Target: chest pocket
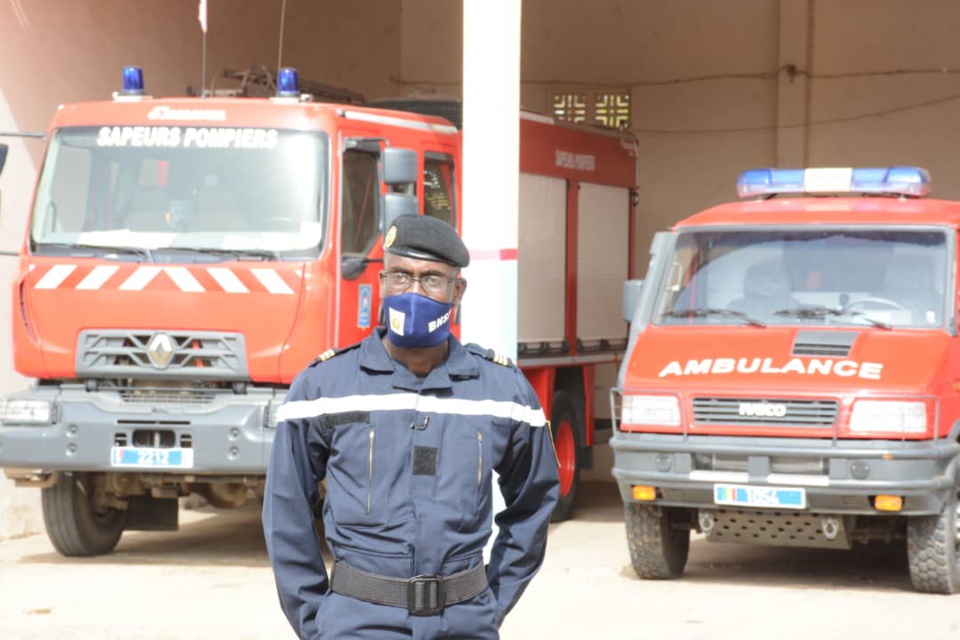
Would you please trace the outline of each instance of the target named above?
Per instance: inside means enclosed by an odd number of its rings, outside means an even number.
[[[493,459],[491,438],[487,427],[460,424],[445,431],[440,454],[440,465],[438,471],[438,500],[459,515],[458,531],[465,532],[474,531],[480,523],[481,515],[487,512],[490,504],[491,472]]]
[[[384,467],[389,461],[386,454],[389,450],[385,441],[388,432],[371,425],[368,414],[344,414],[345,418],[330,417],[332,429],[330,456],[327,467],[327,502],[337,523],[350,526],[376,526],[385,523],[386,505],[386,490],[389,472]]]

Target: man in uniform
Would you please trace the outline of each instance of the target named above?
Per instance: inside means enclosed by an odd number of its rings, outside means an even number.
[[[400,216],[386,233],[380,283],[386,324],[357,345],[323,354],[297,377],[279,413],[263,504],[263,529],[284,613],[301,638],[467,638],[496,639],[501,623],[543,562],[549,520],[558,496],[558,471],[549,428],[536,396],[523,374],[505,358],[475,345],[463,345],[449,332],[450,322],[467,286],[459,272],[470,260],[465,246],[450,224],[425,216]],[[498,532],[486,567],[482,552],[491,533],[492,472],[497,471],[506,508],[497,515]],[[335,565],[329,578],[313,528],[321,503],[324,535]],[[326,478],[326,498],[321,502],[317,483]]]

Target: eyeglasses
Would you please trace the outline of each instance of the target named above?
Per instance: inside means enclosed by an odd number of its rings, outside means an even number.
[[[420,282],[421,287],[426,293],[434,295],[440,295],[444,294],[449,290],[450,284],[459,278],[446,276],[441,274],[429,273],[417,278],[406,272],[392,271],[381,271],[379,275],[382,282],[386,284],[387,288],[396,291],[405,291],[411,286],[414,281]]]

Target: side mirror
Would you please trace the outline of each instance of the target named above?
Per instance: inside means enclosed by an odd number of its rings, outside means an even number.
[[[385,234],[398,216],[410,214],[417,215],[419,207],[416,197],[408,194],[396,193],[389,193],[384,196],[384,219],[382,232]]]
[[[409,149],[388,147],[383,150],[383,181],[389,185],[400,185],[416,183],[418,176],[418,159],[416,151]]]
[[[639,304],[643,288],[644,280],[629,280],[624,283],[623,292],[623,299],[622,316],[624,320],[629,323],[633,321],[633,317]]]
[[[0,144],[0,172],[1,174],[6,160],[9,148],[8,144]]]
[[[341,276],[347,280],[353,280],[359,277],[365,271],[368,260],[362,256],[343,256],[341,263]]]

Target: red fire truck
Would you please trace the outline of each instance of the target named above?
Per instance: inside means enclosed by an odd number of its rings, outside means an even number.
[[[293,377],[320,352],[359,341],[378,321],[382,230],[400,213],[436,216],[460,228],[460,130],[440,117],[354,104],[318,102],[303,94],[294,69],[280,70],[274,96],[257,98],[216,97],[154,98],[144,95],[142,72],[133,66],[124,70],[124,89],[110,101],[63,105],[52,121],[13,291],[13,334],[15,369],[37,381],[29,389],[0,400],[0,467],[20,486],[41,487],[45,527],[57,551],[70,557],[111,552],[124,530],[176,530],[179,497],[196,492],[217,507],[235,507],[262,491],[276,412]],[[626,342],[626,326],[614,305],[597,296],[619,295],[620,282],[629,276],[636,155],[632,141],[625,135],[558,123],[529,113],[522,121],[522,191],[520,283],[521,312],[540,315],[520,318],[520,361],[553,419],[565,495],[556,516],[569,515],[582,466],[589,463],[594,437],[596,367],[615,368]]]
[[[906,542],[913,587],[924,592],[953,593],[960,590],[960,506],[958,488],[960,421],[960,347],[957,310],[957,235],[960,228],[960,203],[928,199],[931,178],[922,168],[896,167],[873,169],[755,170],[742,174],[737,188],[745,200],[708,209],[655,236],[646,281],[630,284],[631,342],[613,397],[617,418],[613,440],[614,470],[624,502],[628,545],[636,574],[645,579],[681,577],[687,561],[691,531],[700,531],[708,541],[843,549],[871,541]]]

